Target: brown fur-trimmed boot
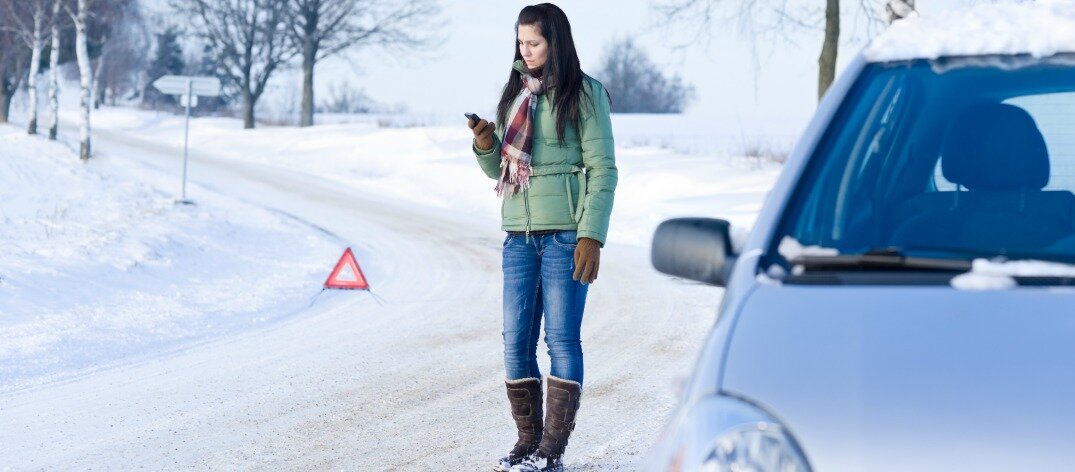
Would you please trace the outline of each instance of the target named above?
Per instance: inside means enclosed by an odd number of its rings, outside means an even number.
[[[525,378],[523,379],[506,381],[507,394],[511,407],[512,414],[518,430],[518,440],[508,455],[500,459],[493,470],[500,471],[507,471],[538,449],[542,436],[542,395],[541,380],[537,378]]]
[[[548,388],[546,414],[543,434],[538,449],[512,468],[511,471],[538,472],[563,472],[562,458],[575,424],[576,415],[579,407],[582,388],[580,384],[570,380],[562,379],[549,375],[547,379]]]

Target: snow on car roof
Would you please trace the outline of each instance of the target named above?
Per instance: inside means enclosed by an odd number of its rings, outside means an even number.
[[[897,21],[862,52],[866,61],[877,62],[916,59],[933,59],[941,57],[1001,54],[1027,54],[1037,57],[1046,57],[1062,52],[1075,52],[1075,0],[1040,0],[1032,3],[982,3],[963,9],[956,9],[933,15],[912,17]]]

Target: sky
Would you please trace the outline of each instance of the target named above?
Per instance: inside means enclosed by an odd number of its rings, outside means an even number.
[[[786,38],[758,40],[755,53],[749,36],[736,32],[734,22],[718,22],[708,45],[698,42],[684,48],[677,48],[686,40],[657,25],[650,0],[574,0],[556,2],[568,15],[584,72],[597,73],[604,48],[613,40],[632,36],[668,74],[679,74],[696,89],[696,99],[685,114],[711,123],[715,134],[745,142],[765,141],[776,147],[789,147],[812,115],[817,103],[817,61],[822,38],[821,31],[804,27],[790,28]],[[434,28],[442,39],[423,52],[424,57],[395,58],[373,51],[360,51],[345,60],[334,60],[323,65],[317,77],[317,91],[323,91],[332,83],[351,82],[381,103],[404,104],[411,113],[435,115],[440,121],[459,115],[461,125],[466,110],[491,117],[510,66],[514,49],[514,23],[521,8],[534,2],[495,0],[442,1],[444,20]],[[844,9],[844,37],[859,36],[860,40],[844,40],[838,62],[841,70],[866,43],[864,22],[853,8]],[[919,0],[919,9],[923,13],[961,6],[962,0]],[[817,0],[803,0],[806,17]]]
[[[632,37],[647,51],[651,59],[671,74],[678,74],[696,89],[696,99],[687,114],[712,122],[721,134],[778,136],[785,142],[802,127],[816,104],[816,58],[803,61],[795,58],[802,51],[778,51],[768,58],[761,74],[754,72],[754,59],[747,43],[734,34],[717,33],[709,48],[693,46],[677,51],[682,40],[671,41],[664,39],[667,31],[655,26],[655,18],[648,1],[579,0],[557,2],[568,16],[584,71],[596,76],[606,46],[613,40]],[[363,88],[377,101],[390,104],[403,103],[411,113],[428,113],[442,119],[472,111],[484,116],[491,116],[510,68],[514,50],[514,23],[521,8],[533,2],[480,0],[463,2],[444,1],[444,21],[438,27],[444,39],[434,44],[423,59],[409,58],[401,60],[371,51],[360,52],[347,59],[325,64],[327,73],[317,79],[318,90],[327,89],[330,83],[348,81]]]
[[[677,74],[696,88],[696,98],[684,114],[705,123],[717,138],[746,146],[752,143],[783,150],[789,149],[810,118],[817,104],[817,63],[822,37],[821,29],[805,25],[787,27],[783,36],[754,36],[740,32],[735,21],[716,21],[707,39],[690,42],[674,28],[660,26],[650,0],[567,0],[556,2],[568,15],[584,72],[597,75],[605,47],[614,40],[632,37],[667,74]],[[511,0],[441,0],[442,16],[431,23],[430,32],[438,38],[425,49],[409,54],[390,54],[374,49],[362,49],[320,62],[315,74],[315,94],[320,102],[332,87],[347,84],[361,89],[376,102],[389,106],[402,105],[421,124],[442,124],[458,118],[464,127],[464,111],[491,117],[514,54],[514,23],[521,8],[534,2]],[[866,23],[853,2],[844,1],[843,34],[837,68],[839,72],[868,41]],[[295,67],[277,74],[259,108],[298,101],[302,75]],[[818,24],[821,0],[787,0],[794,7],[797,20]],[[975,0],[918,0],[918,7],[922,14],[959,7]]]

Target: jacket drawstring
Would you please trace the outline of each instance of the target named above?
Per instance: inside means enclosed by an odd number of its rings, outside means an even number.
[[[579,187],[579,199],[577,203],[573,200],[570,181],[565,178],[565,183],[569,209],[576,224],[581,221],[587,195],[586,182],[586,176],[583,168],[575,165],[565,164],[560,165],[542,165],[532,167],[532,172],[531,177],[547,175],[564,174],[576,174]],[[528,228],[529,226],[529,209],[528,212]]]
[[[547,165],[533,166],[531,176],[532,177],[561,174],[576,174],[579,188],[579,197],[578,202],[573,201],[570,179],[564,179],[568,201],[569,211],[577,225],[581,220],[584,212],[585,203],[587,195],[586,183],[586,175],[583,168],[579,166],[567,164],[559,165]],[[526,217],[525,242],[530,243],[530,234],[532,226],[532,220],[529,207],[528,190],[524,189],[523,194]]]

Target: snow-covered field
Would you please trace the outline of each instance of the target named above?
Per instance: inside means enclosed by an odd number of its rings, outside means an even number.
[[[27,136],[22,130],[3,125],[0,130],[0,239],[6,248],[0,252],[0,366],[0,392],[101,368],[215,336],[244,330],[284,317],[306,307],[324,276],[324,265],[333,263],[338,242],[285,215],[214,194],[203,195],[197,206],[175,205],[172,195],[143,182],[138,172],[105,157],[83,165],[67,146]]]
[[[462,121],[455,127],[379,128],[375,122],[325,125],[307,129],[277,127],[243,130],[235,119],[203,118],[192,121],[189,195],[197,205],[175,205],[181,168],[182,119],[168,114],[107,107],[94,114],[96,159],[81,165],[72,149],[0,125],[0,235],[8,247],[0,256],[0,457],[12,468],[220,468],[432,470],[446,460],[466,470],[483,469],[512,443],[512,424],[503,395],[500,338],[499,202],[469,151],[469,132]],[[600,277],[591,290],[583,330],[588,375],[584,404],[567,459],[569,470],[631,469],[652,440],[672,404],[674,379],[686,372],[719,302],[721,290],[657,275],[648,262],[648,240],[660,220],[683,215],[723,217],[748,228],[780,167],[773,163],[715,155],[679,153],[674,146],[622,146],[617,149],[620,182]],[[354,250],[379,299],[364,292],[321,292],[320,286],[344,246]],[[616,117],[617,135],[637,136],[659,132]]]

